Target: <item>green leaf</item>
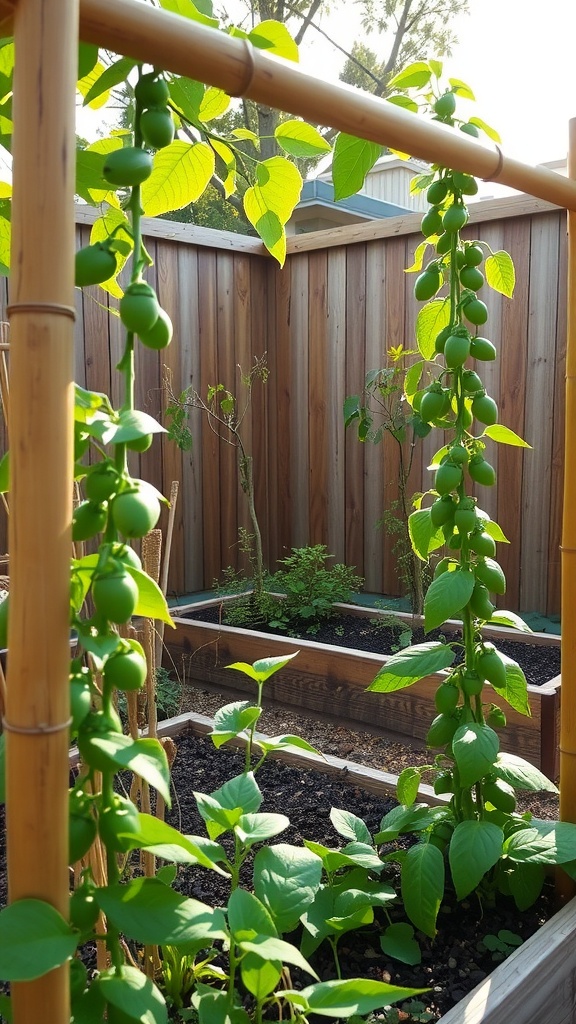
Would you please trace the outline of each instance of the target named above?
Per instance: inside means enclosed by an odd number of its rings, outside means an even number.
[[[493,823],[486,821],[467,820],[459,823],[454,830],[449,847],[449,862],[458,901],[462,900],[479,885],[485,874],[495,865],[502,855],[503,841],[503,830]]]
[[[537,864],[531,864],[519,862],[514,862],[512,870],[507,875],[509,889],[519,910],[524,911],[534,904],[542,889],[546,878],[546,872],[544,866]]]
[[[337,980],[318,983],[300,990],[285,990],[282,994],[283,998],[296,1006],[304,1008],[305,1012],[331,1017],[348,1017],[352,1014],[364,1015],[389,1004],[411,998],[425,990],[396,987],[386,983],[364,978]]]
[[[404,391],[408,399],[410,399],[417,392],[424,367],[424,361],[417,361],[408,368],[405,375],[404,384]]]
[[[291,119],[280,124],[276,129],[274,134],[277,141],[284,151],[295,157],[310,157],[331,151],[331,146],[322,136],[317,129],[303,121]]]
[[[243,673],[257,683],[262,684],[294,658],[298,652],[294,654],[263,659],[258,660],[251,665],[247,663],[237,662],[227,666],[228,669],[234,669]]]
[[[167,860],[172,860],[176,863],[196,863],[222,874],[226,873],[217,866],[216,859],[223,860],[225,855],[221,847],[202,838],[201,845],[189,837],[183,835],[176,829],[152,815],[141,812],[139,816],[140,828],[139,833],[131,834],[135,848],[154,848],[153,852]],[[212,856],[206,854],[205,849],[211,850]],[[162,853],[156,852],[162,848]]]
[[[282,22],[274,20],[265,20],[257,25],[250,32],[248,36],[253,45],[279,57],[295,62],[299,61],[298,47],[286,27]]]
[[[224,706],[215,712],[213,723],[213,728],[208,735],[212,738],[215,747],[218,748],[231,739],[239,735],[252,726],[259,719],[262,709],[248,701],[239,701]]]
[[[524,620],[515,613],[505,610],[498,609],[493,614],[487,625],[502,625],[517,629],[524,632],[532,632],[532,630]]]
[[[11,223],[8,216],[0,216],[0,274],[5,275],[9,274],[10,260],[11,236]]]
[[[111,765],[118,768],[128,768],[141,777],[157,790],[169,806],[171,806],[170,783],[170,777],[166,755],[162,746],[156,739],[141,739],[133,740],[129,737],[121,734],[109,733],[90,735],[90,744],[96,748],[107,757]]]
[[[474,101],[476,97],[468,84],[457,78],[449,78],[449,83],[456,95]]]
[[[243,200],[246,215],[259,234],[267,248],[282,266],[286,256],[286,240],[284,226],[289,219],[300,197],[302,185],[302,178],[297,168],[283,157],[277,156],[261,162],[257,165],[257,183],[246,190]]]
[[[430,81],[432,72],[429,65],[421,60],[410,65],[402,70],[387,83],[387,88],[407,89],[408,88],[421,88],[427,85]]]
[[[504,689],[498,689],[498,693],[502,695],[510,706],[520,713],[529,717],[531,716],[531,711],[528,699],[527,686],[527,681],[524,673],[520,666],[506,655],[498,651],[500,657],[504,663],[506,668],[506,684]]]
[[[431,300],[420,309],[417,317],[415,330],[418,349],[425,360],[432,360],[435,356],[435,341],[437,336],[450,322],[450,306],[448,298]]]
[[[288,817],[282,814],[268,812],[266,813],[258,813],[242,814],[234,830],[243,846],[248,848],[257,843],[263,842],[274,837],[291,825]]]
[[[258,811],[262,801],[262,795],[254,776],[253,772],[246,772],[229,780],[221,787],[212,793],[211,797],[223,808],[232,810],[239,808],[243,814]]]
[[[406,922],[399,922],[388,926],[380,938],[381,949],[386,954],[408,965],[415,965],[421,963],[421,952],[420,947],[414,936],[414,928]]]
[[[287,933],[295,927],[301,915],[312,902],[320,886],[322,871],[322,862],[318,856],[307,849],[285,844],[277,844],[258,851],[254,860],[254,893],[269,911],[279,933]]]
[[[106,436],[106,443],[124,443],[135,440],[151,433],[166,433],[166,429],[153,417],[146,413],[136,410],[122,410],[119,416],[117,423],[110,436]]]
[[[314,970],[298,949],[291,944],[275,936],[257,935],[252,939],[239,941],[240,949],[253,953],[260,959],[292,964],[299,967],[306,972],[316,978],[318,977]]]
[[[504,854],[513,860],[526,863],[541,864],[560,864],[573,861],[576,848],[576,824],[556,821],[543,821],[533,818],[529,826],[514,833],[507,839],[504,845]]]
[[[483,520],[483,529],[496,541],[502,543],[510,543],[498,523],[490,520]],[[481,511],[477,509],[477,515]]]
[[[374,844],[380,844],[390,842],[402,834],[422,831],[432,824],[446,816],[447,812],[445,808],[436,807],[431,809],[425,804],[413,804],[409,806],[398,806],[394,808],[384,816],[380,824],[380,830],[374,837]]]
[[[84,97],[84,105],[91,105],[92,101],[98,98],[104,93],[108,93],[112,88],[121,83],[125,83],[131,70],[135,67],[137,62],[130,58],[122,57],[111,65],[103,70],[87,93]]]
[[[525,441],[509,428],[500,424],[494,424],[485,428],[482,436],[487,437],[496,442],[509,445],[531,449],[533,447]]]
[[[402,94],[387,96],[385,100],[404,109],[406,109],[414,113],[418,113],[419,109],[417,102],[408,96]]]
[[[163,996],[153,981],[137,968],[124,964],[119,974],[114,967],[102,972],[98,975],[97,983],[107,1002],[117,1008],[131,1020],[138,1021],[142,1024],[167,1024],[168,1016],[166,1004]]]
[[[237,168],[235,155],[232,149],[226,144],[216,139],[210,139],[211,145],[225,166],[226,170],[226,175],[222,177],[222,184],[224,189],[224,193],[226,198],[235,192],[236,184],[236,176]]]
[[[499,741],[497,734],[488,726],[475,723],[468,723],[458,728],[452,741],[452,749],[460,774],[460,779],[462,787],[469,787],[480,780],[485,775],[493,771],[498,753]]]
[[[425,631],[427,632],[439,626],[446,620],[452,618],[468,604],[475,584],[475,578],[473,573],[462,569],[441,574],[437,579],[433,580],[426,594],[424,603]]]
[[[255,745],[263,751],[268,752],[278,750],[292,751],[296,752],[303,750],[323,756],[315,747],[300,737],[289,734],[283,734],[276,737],[271,737],[265,740],[261,736],[257,736],[254,741]]]
[[[182,16],[212,28],[218,28],[219,24],[218,19],[206,15],[190,0],[159,0],[161,7],[165,10]]]
[[[438,642],[430,642],[409,647],[393,655],[385,664],[367,689],[374,692],[391,692],[404,688],[425,677],[448,667],[453,663],[455,655],[451,647]]]
[[[427,240],[425,240],[418,245],[415,251],[413,263],[410,267],[406,268],[404,272],[407,273],[419,272],[422,268],[424,259],[424,256],[429,244]]]
[[[498,131],[489,125],[483,120],[476,116],[469,117],[469,122],[477,127],[481,130],[493,141],[500,144],[502,140]]]
[[[214,153],[210,146],[202,142],[192,144],[187,142],[177,140],[155,154],[152,175],[141,185],[142,204],[145,215],[153,217],[182,208],[198,200],[205,190],[214,172],[215,164]]]
[[[38,978],[62,964],[72,956],[77,946],[78,934],[50,904],[36,899],[22,899],[12,903],[0,912],[0,979],[7,981],[28,981]]]
[[[0,994],[0,1019],[6,1020],[6,1024],[13,1024],[13,1020],[11,1000],[8,995]]]
[[[443,856],[439,849],[430,843],[419,843],[409,849],[402,865],[401,878],[401,889],[405,910],[413,924],[432,939],[436,933],[436,919],[444,894],[445,873]]]
[[[486,257],[485,264],[485,269],[486,281],[490,287],[509,298],[512,298],[515,284],[515,274],[514,265],[512,259],[508,253],[504,251],[498,251]]]
[[[198,113],[198,117],[201,122],[206,123],[213,119],[221,116],[227,111],[231,101],[229,96],[222,89],[211,86],[206,88]]]
[[[349,811],[332,807],[330,813],[330,819],[333,826],[340,835],[349,840],[356,841],[370,845],[372,841],[372,837],[368,828],[364,821]]]
[[[127,936],[143,944],[170,944],[182,947],[201,938],[207,946],[214,940],[227,938],[227,930],[222,912],[198,901],[181,895],[154,878],[136,878],[125,884],[118,884],[98,889],[96,897],[99,906],[114,925]]]
[[[205,88],[202,84],[191,79],[181,77],[181,78],[172,79],[169,84],[170,94],[170,98],[174,104],[187,120],[194,122],[199,119],[199,113],[203,100]]]
[[[399,803],[406,806],[412,806],[417,798],[422,776],[431,766],[410,767],[403,769],[398,778],[398,782],[396,788],[396,797]]]
[[[99,50],[97,45],[80,42],[78,50],[78,78],[82,80],[94,68],[98,60],[98,56]]]
[[[427,562],[429,554],[433,551],[444,545],[445,541],[441,528],[436,529],[432,523],[430,509],[421,509],[410,514],[408,520],[409,533],[412,546],[414,551],[422,561]]]
[[[138,599],[134,614],[146,618],[162,621],[175,628],[166,600],[160,588],[148,574],[130,565],[126,565],[126,569],[138,586]]]
[[[525,760],[515,755],[505,752],[500,752],[495,762],[494,770],[497,775],[516,789],[537,792],[543,791],[557,793],[558,789],[547,777],[534,766]]]
[[[352,395],[346,397],[344,401],[343,410],[345,429],[349,427],[351,423],[359,417],[361,412],[361,404],[359,395]]]
[[[232,892],[228,902],[228,921],[230,930],[236,941],[259,934],[277,937],[277,932],[271,916],[267,909],[256,896],[244,889],[238,888]]]
[[[7,493],[9,490],[9,453],[7,450],[0,460],[0,493]]]
[[[4,804],[6,799],[5,790],[6,761],[5,746],[5,733],[0,735],[0,804]]]
[[[335,201],[341,200],[355,194],[362,188],[367,173],[374,165],[383,152],[383,147],[374,143],[366,141],[341,132],[336,139],[333,152],[332,173],[334,188],[334,197]]]

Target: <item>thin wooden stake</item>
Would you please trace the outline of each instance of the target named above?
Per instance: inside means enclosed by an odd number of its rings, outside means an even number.
[[[576,445],[574,437],[574,425],[576,421],[576,212],[568,212],[568,309],[566,365],[565,463],[562,546],[562,636],[561,669],[562,683],[561,696],[560,755],[560,819],[576,823],[576,518],[574,512],[576,505]],[[576,180],[576,118],[569,122],[569,176]],[[563,875],[559,880],[562,900],[574,894],[574,882]]]
[[[170,506],[167,526],[161,577],[159,582],[162,592],[166,597],[167,591],[171,551],[175,518],[176,508],[179,490],[179,481],[172,481],[170,493]],[[162,665],[162,653],[165,624],[161,621],[158,625],[156,636],[156,666]]]
[[[11,339],[9,432],[12,444],[9,533],[10,573],[9,659],[6,718],[6,791],[9,900],[33,897],[49,902],[64,916],[68,914],[69,874],[68,862],[69,626],[73,422],[75,111],[78,42],[77,5],[66,0],[19,0],[14,18],[15,61],[13,111],[13,188],[10,302]],[[13,1017],[15,1024],[70,1024],[68,963],[35,980],[12,984]]]

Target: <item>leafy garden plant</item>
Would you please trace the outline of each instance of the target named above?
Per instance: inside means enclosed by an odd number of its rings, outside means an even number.
[[[500,527],[478,505],[473,485],[493,486],[497,476],[485,453],[490,442],[528,447],[524,441],[499,422],[498,407],[481,380],[482,364],[496,359],[496,345],[487,335],[488,307],[478,294],[485,285],[511,296],[514,280],[513,262],[505,252],[492,253],[484,241],[461,236],[469,217],[467,198],[477,193],[477,182],[470,176],[436,164],[416,185],[425,190],[430,208],[421,221],[425,241],[417,248],[415,298],[425,304],[418,315],[417,338],[421,359],[408,369],[405,381],[406,397],[424,424],[449,433],[449,439],[433,457],[432,505],[416,509],[409,520],[413,548],[422,560],[445,547],[424,601],[425,631],[436,630],[446,619],[461,619],[461,638],[414,645],[392,656],[368,689],[381,692],[397,691],[434,672],[445,673],[435,695],[437,714],[427,733],[427,746],[436,752],[432,765],[403,771],[398,781],[399,821],[412,821],[423,813],[419,842],[406,851],[389,853],[401,863],[403,900],[409,918],[422,932],[433,937],[448,874],[459,901],[475,891],[486,901],[500,893],[513,896],[519,909],[526,909],[542,890],[547,864],[561,864],[570,875],[575,871],[576,825],[539,820],[516,812],[516,790],[556,790],[554,784],[521,758],[501,751],[497,730],[506,726],[505,713],[490,697],[490,687],[517,712],[530,715],[526,680],[521,668],[482,636],[486,623],[527,628],[514,613],[496,610],[496,597],[505,594],[505,576],[496,558],[497,543],[508,543]],[[469,88],[455,79],[442,88],[437,61],[408,70],[403,84],[426,88],[425,101],[438,121],[467,131],[481,122],[459,120],[456,113],[458,95],[470,96]],[[427,810],[415,803],[420,777],[431,774],[436,793],[446,795],[447,802],[430,824]]]
[[[320,983],[302,952],[281,937],[299,917],[289,905],[306,873],[320,880],[323,862],[309,850],[303,875],[298,873],[303,857],[273,849],[259,860],[278,858],[281,886],[269,862],[263,864],[251,893],[239,886],[239,870],[253,846],[278,834],[289,822],[281,815],[259,814],[261,798],[251,767],[216,793],[198,795],[198,806],[206,822],[208,837],[184,836],[162,820],[144,812],[122,790],[119,774],[130,770],[170,806],[170,773],[164,747],[154,738],[125,736],[117,709],[119,697],[144,686],[148,669],[143,647],[120,633],[134,615],[172,623],[162,592],[144,571],[132,545],[157,525],[164,497],[145,481],[133,477],[128,470],[128,452],[145,452],[161,426],[134,406],[137,347],[162,350],[171,342],[172,326],[145,274],[152,262],[142,240],[142,212],[155,212],[147,184],[157,175],[152,195],[157,196],[165,155],[172,149],[174,128],[184,115],[173,95],[177,92],[185,109],[200,102],[196,83],[169,79],[157,68],[147,71],[124,58],[109,73],[96,71],[97,86],[88,90],[92,97],[135,70],[133,130],[97,145],[79,168],[87,195],[110,204],[88,245],[76,257],[76,282],[82,287],[100,284],[117,291],[116,275],[125,259],[131,256],[129,283],[120,295],[119,314],[126,341],[118,369],[123,381],[123,404],[116,410],[105,395],[75,387],[75,472],[85,496],[73,516],[73,540],[79,545],[88,541],[94,552],[71,559],[71,624],[81,649],[70,670],[71,741],[76,741],[81,758],[81,771],[70,791],[69,864],[80,865],[79,882],[71,894],[68,921],[41,899],[19,899],[0,911],[0,980],[26,983],[68,963],[70,971],[71,1017],[77,1024],[94,1024],[105,1019],[111,1024],[167,1024],[168,1006],[151,949],[165,948],[164,977],[166,994],[190,982],[187,958],[192,957],[195,990],[192,1002],[200,1024],[260,1022],[271,1004],[287,1008],[293,1020],[304,1024],[311,1013],[346,1018],[413,995],[413,991],[357,978]],[[179,894],[170,886],[181,862],[230,877],[232,891],[226,908],[214,908]],[[81,951],[96,939],[108,965],[88,974]],[[219,942],[228,952],[228,972],[218,972],[203,951]],[[167,863],[141,876],[132,857],[138,849]],[[297,965],[314,980],[301,991],[290,987],[285,965]],[[277,666],[253,666],[259,687]],[[258,717],[247,709],[238,711],[244,727]],[[230,833],[234,849],[229,853],[217,840]],[[207,144],[197,142],[196,160],[206,159]],[[10,1019],[10,998],[3,996],[0,1009]],[[298,745],[293,738],[276,738],[275,746]],[[95,860],[89,857],[96,842],[101,852]],[[94,57],[92,49],[82,49],[83,60]],[[4,629],[10,599],[3,604]],[[178,157],[191,157],[192,146]]]

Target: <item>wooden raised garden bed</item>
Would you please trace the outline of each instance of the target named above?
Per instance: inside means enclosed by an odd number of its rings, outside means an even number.
[[[226,671],[225,666],[237,661],[252,662],[259,658],[285,655],[298,650],[298,656],[267,684],[266,695],[269,700],[324,716],[328,715],[347,723],[356,723],[385,730],[401,739],[423,741],[434,714],[434,693],[441,676],[433,675],[395,693],[383,694],[365,691],[387,658],[382,655],[355,651],[348,648],[285,637],[223,625],[200,622],[184,617],[186,613],[214,602],[179,608],[174,620],[176,628],[165,632],[165,667],[175,668],[184,684],[202,685],[238,696],[249,690],[240,673]],[[559,714],[560,710],[560,675],[537,686],[528,685],[531,718],[521,715],[507,706],[494,690],[492,700],[506,709],[507,725],[501,734],[503,748],[527,759],[553,779],[558,771]],[[524,643],[559,646],[561,637],[540,633],[524,633],[495,626],[483,632],[497,644],[498,638]],[[373,618],[379,612],[357,606],[337,605],[343,612]],[[460,625],[455,622],[442,627],[445,632]],[[408,625],[413,623],[412,616],[404,615]]]
[[[571,1024],[576,1020],[576,899],[573,899],[466,996],[441,1018],[443,1024]],[[322,757],[304,752],[294,753],[278,752],[274,757],[332,775],[345,774],[348,781],[379,795],[386,793],[394,794],[397,780],[395,776],[330,756]],[[189,712],[159,724],[158,733],[175,737],[191,730],[204,735],[212,728],[212,719]],[[426,802],[440,802],[429,786],[422,786],[418,794]]]

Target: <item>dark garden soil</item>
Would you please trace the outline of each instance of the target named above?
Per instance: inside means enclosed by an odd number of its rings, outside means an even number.
[[[440,638],[444,636],[439,630],[426,634],[420,628],[411,632],[406,624],[400,620],[398,625],[393,627],[387,624],[375,624],[375,620],[358,616],[337,614],[321,624],[316,632],[308,633],[305,626],[303,630],[290,630],[291,637],[389,656],[400,647]],[[544,645],[536,645],[499,639],[493,642],[500,651],[517,662],[523,669],[529,684],[537,686],[542,685],[560,673],[560,648]],[[220,621],[220,606],[188,611],[181,617],[216,623]],[[273,635],[282,635],[279,630],[269,629],[264,623],[255,627],[261,632],[267,632]],[[446,634],[446,640],[458,639],[458,634]],[[227,624],[224,617],[223,624]]]
[[[388,923],[378,910],[374,926],[343,936],[339,946],[342,977],[363,977],[431,990],[419,998],[424,1005],[414,1009],[431,1016],[411,1016],[407,1006],[401,1020],[435,1021],[482,980],[497,965],[492,954],[481,945],[482,938],[505,929],[525,939],[535,932],[553,912],[551,895],[548,890],[531,910],[520,915],[511,901],[499,897],[497,909],[482,905],[474,895],[460,905],[448,894],[439,914],[439,933],[434,941],[418,933],[423,962],[415,967],[402,964],[381,953],[379,932]],[[346,844],[332,826],[329,817],[331,806],[351,811],[365,821],[372,833],[377,831],[382,817],[394,804],[394,800],[374,797],[353,786],[311,770],[268,760],[257,773],[257,780],[263,795],[261,811],[280,812],[290,817],[291,826],[274,841],[299,845],[306,838],[334,848]],[[203,824],[196,807],[193,790],[209,793],[243,770],[245,757],[240,751],[226,748],[216,751],[210,740],[190,734],[176,738],[178,751],[173,768],[173,781],[176,797],[169,821],[187,834],[204,834]],[[182,868],[175,883],[179,891],[209,904],[224,905],[229,891],[224,879],[213,873],[195,868]],[[311,959],[321,981],[336,977],[331,952],[321,947]],[[309,985],[311,979],[294,974],[292,979],[295,984]],[[392,920],[403,920],[400,906],[391,912]],[[241,882],[250,889],[250,869]],[[298,943],[296,932],[289,940]]]

